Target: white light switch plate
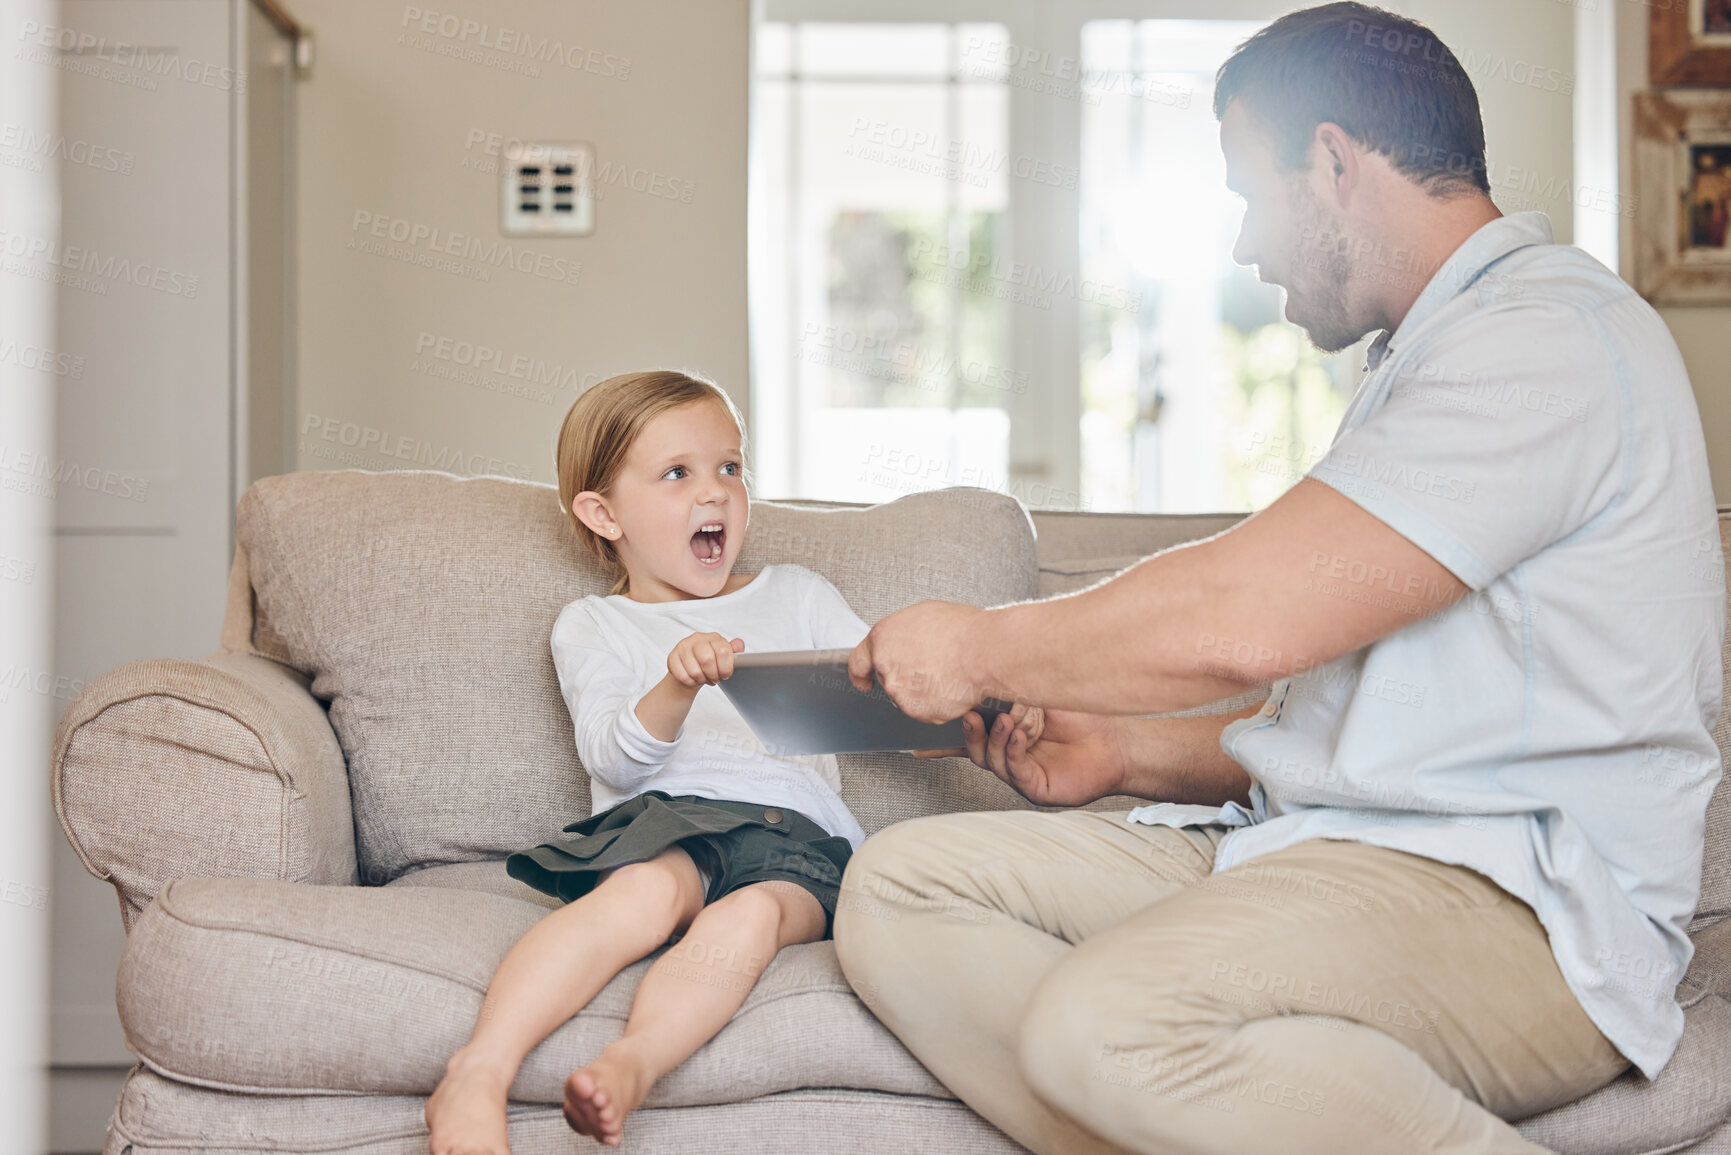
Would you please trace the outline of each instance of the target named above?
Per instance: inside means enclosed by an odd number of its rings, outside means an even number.
[[[586,236],[593,233],[595,224],[594,152],[588,144],[565,144],[514,142],[506,150],[502,172],[501,228],[506,235],[557,236]]]

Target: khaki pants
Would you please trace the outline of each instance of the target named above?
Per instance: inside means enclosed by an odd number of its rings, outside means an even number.
[[[1529,908],[1476,872],[1394,851],[1343,841],[1310,841],[1211,876],[1222,828],[1175,829],[1128,823],[1123,813],[967,812],[899,823],[869,839],[848,865],[834,927],[838,954],[854,990],[925,1066],[979,1114],[1040,1155],[1085,1155],[1098,1152],[1371,1153],[1541,1151],[1502,1120],[1536,1113],[1601,1087],[1629,1065],[1591,1022],[1560,976],[1543,929]]]

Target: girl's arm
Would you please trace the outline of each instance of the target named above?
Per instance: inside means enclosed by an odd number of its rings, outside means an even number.
[[[597,781],[620,793],[633,793],[664,767],[677,745],[648,732],[635,711],[638,701],[653,691],[636,692],[633,688],[642,684],[629,664],[606,643],[595,623],[583,612],[574,610],[562,615],[554,628],[551,646],[561,691],[572,717],[576,749],[586,771]]]
[[[665,741],[672,741],[676,739],[694,701],[699,687],[686,687],[670,673],[648,691],[638,702],[635,713],[645,730],[652,736]]]
[[[640,699],[636,707],[636,716],[651,736],[663,741],[675,741],[699,690],[706,684],[715,684],[732,673],[732,654],[744,649],[743,639],[728,639],[717,633],[696,633],[679,642],[668,657],[669,673]]]
[[[620,793],[635,792],[664,767],[676,748],[683,724],[701,686],[715,683],[732,673],[732,653],[744,649],[744,641],[710,633],[693,634],[677,644],[667,658],[668,675],[647,690],[633,694],[631,687],[640,683],[630,667],[606,642],[595,622],[585,612],[567,611],[555,624],[551,645],[562,693],[571,712],[579,756],[591,776]]]

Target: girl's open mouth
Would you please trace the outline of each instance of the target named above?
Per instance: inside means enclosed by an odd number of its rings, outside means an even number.
[[[725,527],[719,522],[709,523],[692,536],[690,544],[691,551],[701,564],[707,567],[718,567],[722,560],[725,542]]]

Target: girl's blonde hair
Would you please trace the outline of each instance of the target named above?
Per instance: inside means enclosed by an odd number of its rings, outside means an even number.
[[[706,400],[722,405],[739,432],[743,455],[746,437],[744,422],[728,394],[712,381],[675,370],[652,370],[615,375],[586,389],[571,406],[561,427],[556,450],[556,468],[561,503],[579,541],[614,578],[609,594],[621,594],[628,586],[628,577],[614,542],[596,533],[575,516],[571,506],[577,494],[588,491],[609,495],[637,438],[653,419],[667,410]],[[750,470],[742,460],[741,469],[749,492]]]

